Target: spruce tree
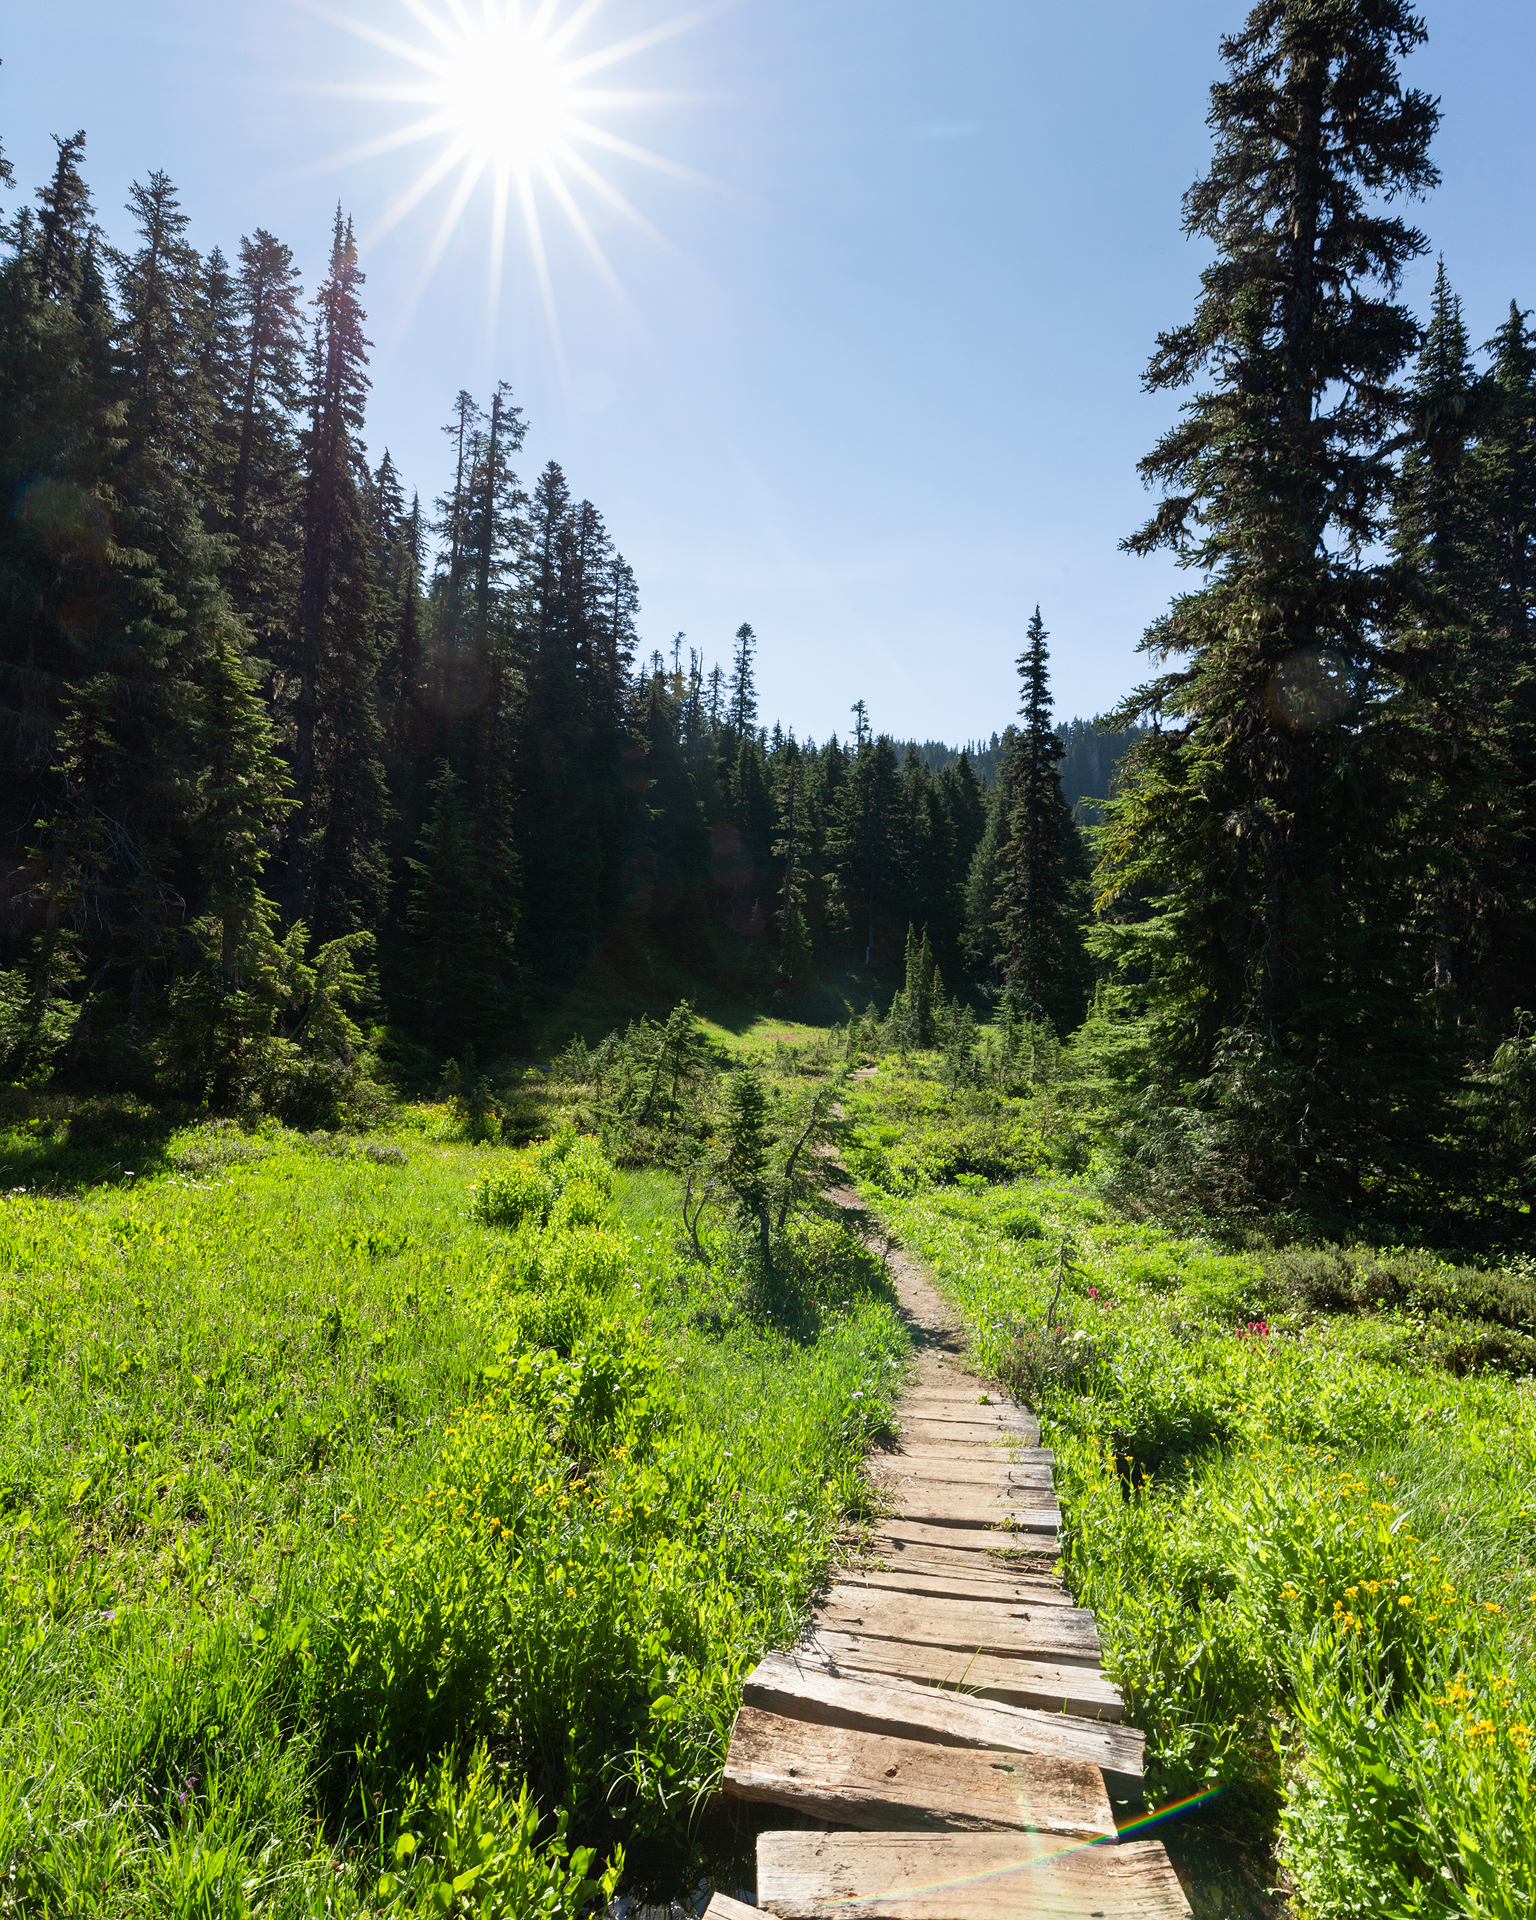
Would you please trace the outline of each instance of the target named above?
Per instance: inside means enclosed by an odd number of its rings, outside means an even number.
[[[864,968],[873,968],[880,952],[893,957],[905,899],[908,844],[898,764],[889,735],[866,741],[852,759],[838,795],[827,838],[827,860],[834,876],[837,910]]]
[[[227,577],[232,603],[250,629],[256,647],[267,656],[281,655],[296,616],[303,507],[295,423],[302,399],[304,341],[298,276],[288,247],[260,227],[241,241],[233,291],[238,333],[231,386],[223,402],[232,446],[222,522],[234,544]]]
[[[519,997],[514,945],[517,920],[516,855],[509,842],[488,848],[464,782],[444,760],[428,785],[429,807],[417,844],[407,863],[410,876],[407,921],[411,942],[411,966],[399,992],[412,996],[420,1028],[439,1048],[452,1054],[466,1041],[499,1040],[517,1009]]]
[[[757,711],[754,666],[756,639],[755,632],[749,623],[743,622],[736,632],[733,665],[728,685],[730,696],[728,726],[738,742],[748,735],[756,725]]]
[[[382,910],[388,879],[384,835],[389,811],[377,700],[379,645],[369,542],[360,481],[366,477],[359,438],[368,384],[357,252],[352,226],[337,209],[328,275],[314,301],[319,311],[310,356],[306,425],[301,442],[304,477],[303,548],[292,662],[296,686],[293,702],[295,811],[290,829],[283,905],[290,920],[302,917],[323,940],[375,924]]]
[[[1003,940],[996,913],[1007,875],[1007,850],[1011,839],[1017,765],[1018,730],[1011,724],[998,741],[998,775],[987,796],[982,832],[966,876],[964,951],[968,966],[974,975],[1001,984]]]
[[[1167,492],[1152,520],[1125,544],[1134,553],[1169,547],[1201,583],[1180,595],[1142,642],[1154,659],[1182,658],[1125,703],[1121,723],[1157,715],[1172,723],[1136,747],[1102,842],[1101,897],[1107,906],[1140,897],[1139,918],[1106,926],[1099,944],[1150,1001],[1160,1064],[1206,1085],[1199,1098],[1217,1104],[1264,1079],[1269,1117],[1253,1178],[1274,1188],[1327,1175],[1347,1187],[1376,1155],[1393,1162],[1428,1123],[1422,1108],[1406,1123],[1404,1088],[1424,1088],[1409,944],[1363,904],[1391,866],[1395,810],[1387,773],[1368,764],[1348,715],[1390,668],[1382,642],[1398,615],[1394,570],[1371,562],[1392,478],[1387,441],[1404,403],[1391,382],[1418,339],[1413,315],[1394,299],[1403,270],[1427,245],[1386,203],[1423,194],[1438,178],[1427,154],[1439,112],[1428,95],[1401,87],[1396,62],[1426,37],[1421,21],[1397,0],[1263,0],[1221,48],[1228,75],[1211,89],[1214,161],[1185,197],[1185,229],[1213,246],[1195,319],[1160,336],[1145,379],[1150,391],[1177,390],[1209,377],[1140,469]]]
[[[1536,1008],[1536,329],[1513,301],[1508,318],[1486,347],[1492,358],[1479,448],[1491,546],[1489,625],[1493,636],[1502,695],[1503,769],[1496,845],[1501,868],[1501,909],[1491,929],[1484,1003],[1486,1023],[1499,1033],[1512,1032],[1518,1008]]]
[[[1375,719],[1380,748],[1418,786],[1405,837],[1414,877],[1403,911],[1424,949],[1420,964],[1431,988],[1436,1022],[1444,1035],[1476,1017],[1476,989],[1500,892],[1498,836],[1505,676],[1490,626],[1496,595],[1484,468],[1475,439],[1481,396],[1459,303],[1439,262],[1428,324],[1410,388],[1408,442],[1399,471],[1391,538],[1408,589],[1397,641],[1403,692]]]
[[[1058,768],[1064,749],[1052,726],[1053,705],[1049,689],[1047,635],[1038,605],[1029,622],[1026,648],[1016,661],[1022,684],[1021,727],[1015,734],[1011,813],[996,915],[1001,927],[1004,982],[1016,1002],[1032,1015],[1048,1017],[1061,1031],[1077,1025],[1085,1008],[1089,981],[1083,928],[1087,913],[1087,865],[1078,831],[1062,794]]]

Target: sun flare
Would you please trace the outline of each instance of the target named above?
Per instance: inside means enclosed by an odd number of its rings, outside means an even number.
[[[421,89],[425,100],[435,97],[478,163],[540,168],[573,128],[576,100],[556,51],[536,24],[527,24],[511,12],[474,23],[444,61],[441,86]]]
[[[409,144],[434,143],[432,155],[364,237],[365,246],[380,239],[439,189],[447,197],[417,278],[419,296],[483,180],[490,185],[488,324],[494,325],[504,266],[507,228],[515,205],[522,221],[547,316],[559,337],[540,201],[555,203],[610,286],[619,284],[579,196],[594,199],[655,239],[661,237],[594,160],[606,156],[697,181],[699,175],[614,132],[604,120],[626,110],[672,104],[688,95],[607,84],[608,72],[713,12],[711,5],[643,28],[600,46],[585,45],[585,35],[603,0],[397,0],[417,31],[413,38],[384,30],[372,21],[326,13],[332,23],[402,63],[397,77],[332,83],[325,92],[415,108],[415,117],[322,163],[326,166],[360,163]]]

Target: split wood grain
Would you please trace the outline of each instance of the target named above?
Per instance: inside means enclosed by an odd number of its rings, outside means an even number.
[[[1097,1664],[1101,1646],[1092,1611],[1068,1607],[1025,1603],[990,1606],[841,1584],[832,1587],[816,1614],[817,1631],[830,1630],[987,1654]]]
[[[902,1405],[925,1409],[934,1406],[974,1409],[975,1416],[991,1418],[1016,1426],[1036,1424],[1036,1417],[1028,1407],[988,1391],[976,1380],[970,1391],[958,1384],[919,1385],[906,1389],[902,1395]]]
[[[927,1596],[936,1599],[955,1599],[988,1606],[1032,1605],[1072,1608],[1072,1596],[1055,1580],[1002,1573],[929,1571],[909,1564],[893,1565],[856,1558],[843,1560],[834,1570],[835,1583],[861,1591],[879,1591]]]
[[[944,1748],[929,1743],[788,1718],[768,1710],[744,1706],[733,1729],[723,1773],[724,1792],[736,1798],[791,1807],[812,1818],[865,1830],[935,1831],[1011,1829],[1089,1837],[1115,1834],[1112,1810],[1098,1767],[1014,1751]]]
[[[898,1404],[897,1413],[905,1425],[908,1420],[981,1428],[994,1435],[1013,1439],[1027,1435],[1038,1435],[1038,1423],[1033,1416],[1017,1409],[981,1404],[946,1395],[904,1394]]]
[[[712,1896],[701,1920],[773,1920],[763,1910],[716,1891]]]
[[[905,1443],[963,1442],[983,1443],[1005,1437],[1006,1430],[993,1423],[969,1420],[936,1418],[923,1414],[916,1414],[909,1418],[902,1415],[898,1406],[898,1417],[901,1436]],[[1032,1436],[1028,1444],[1035,1445],[1038,1439],[1038,1429],[1020,1429],[1021,1435],[1027,1433]]]
[[[892,1484],[886,1494],[900,1516],[936,1526],[967,1527],[1005,1526],[1016,1529],[1056,1531],[1062,1518],[1053,1493],[1041,1488],[1015,1488],[1011,1494],[976,1486],[916,1479]]]
[[[873,1525],[869,1532],[859,1537],[870,1541],[870,1550],[887,1554],[912,1554],[921,1549],[946,1556],[960,1554],[980,1565],[1000,1566],[1023,1559],[1049,1559],[1059,1551],[1051,1534],[1037,1532],[1021,1533],[981,1526],[963,1527],[939,1526],[903,1516],[888,1516]]]
[[[758,1902],[783,1920],[825,1920],[830,1911],[848,1920],[1021,1920],[1191,1920],[1191,1910],[1160,1842],[1071,1845],[1045,1835],[1015,1834],[914,1835],[778,1832],[761,1833],[757,1842]]]
[[[993,1464],[1002,1462],[1054,1467],[1053,1449],[1012,1444],[1004,1438],[981,1440],[951,1441],[899,1441],[887,1449],[877,1451],[869,1456],[872,1462],[904,1458],[939,1463],[948,1461],[981,1464]]]
[[[872,1456],[865,1466],[872,1480],[881,1485],[911,1481],[933,1484],[1005,1489],[1026,1488],[1054,1491],[1053,1469],[1045,1464],[1015,1463],[1003,1458],[981,1463],[944,1456],[934,1459],[915,1459],[902,1453]]]
[[[1003,1555],[1040,1555],[1054,1552],[1054,1529],[1046,1526],[1011,1527],[979,1521],[945,1525],[928,1517],[897,1513],[885,1516],[874,1524],[876,1536],[906,1541],[910,1544]]]
[[[1096,1667],[983,1653],[813,1627],[804,1650],[846,1671],[883,1674],[966,1691],[986,1699],[1090,1718],[1119,1719],[1124,1712],[1120,1691]]]
[[[1097,1766],[1114,1794],[1132,1797],[1140,1793],[1146,1737],[1139,1730],[1108,1721],[1018,1707],[890,1676],[845,1671],[803,1652],[767,1654],[744,1682],[744,1702],[792,1717],[827,1725],[855,1728],[957,1748],[996,1747]]]

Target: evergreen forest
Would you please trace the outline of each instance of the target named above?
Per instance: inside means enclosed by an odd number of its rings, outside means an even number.
[[[740,625],[723,668],[677,638],[645,655],[637,636],[638,584],[602,520],[553,461],[525,484],[516,467],[526,423],[508,385],[450,402],[441,490],[428,501],[364,438],[369,340],[355,237],[338,209],[325,281],[306,298],[287,245],[265,229],[200,255],[170,179],[153,172],[131,192],[132,245],[110,246],[93,215],[82,133],[58,141],[55,171],[7,225],[0,336],[6,517],[3,539],[4,1072],[200,1103],[333,1115],[374,1035],[445,1055],[518,1051],[583,980],[794,1000],[830,971],[899,978],[909,928],[920,928],[952,985],[1003,986],[1002,886],[1014,839],[1015,762],[1032,755],[1031,807],[1060,807],[1039,755],[1055,756],[1048,705],[971,755],[892,743],[857,705],[849,744],[808,740],[759,719],[753,627]],[[1076,722],[1083,791],[1107,792],[1110,759]],[[1050,828],[1079,881],[1087,860],[1068,822]],[[1080,982],[1061,1005],[1081,1015]]]
[[[1182,586],[1141,638],[1142,679],[1101,716],[1057,717],[1052,671],[1078,640],[1031,589],[999,646],[1018,698],[965,744],[907,737],[863,702],[821,743],[759,708],[760,637],[746,618],[716,648],[642,636],[641,584],[600,511],[555,461],[532,473],[516,385],[444,395],[438,470],[406,474],[369,427],[371,322],[355,229],[338,206],[319,285],[301,286],[291,235],[195,236],[168,174],[146,170],[107,232],[81,131],[30,182],[0,153],[0,1910],[0,1916],[561,1920],[755,1912],[758,1837],[787,1816],[732,1795],[727,1755],[765,1655],[799,1647],[834,1583],[887,1584],[946,1711],[1021,1700],[1018,1755],[965,1728],[1035,1853],[999,1868],[794,1908],[911,1911],[1111,1911],[1070,1891],[1164,1844],[1193,1920],[1529,1920],[1536,1863],[1536,344],[1530,310],[1470,313],[1418,212],[1436,186],[1440,103],[1411,81],[1426,23],[1401,0],[1256,0],[1220,42],[1206,165],[1181,203],[1199,286],[1153,342],[1142,380],[1170,424],[1140,462],[1151,508],[1122,551],[1173,556]],[[1082,1684],[1087,1632],[1145,1772],[1061,1762],[1063,1686]],[[818,1847],[852,1806],[888,1842],[905,1735],[848,1800],[781,1794]],[[968,1678],[1039,1600],[1027,1682]],[[883,1674],[887,1631],[861,1614],[824,1680]],[[900,1505],[933,1430],[957,1476],[932,1508]],[[1096,1826],[1040,1810],[1068,1773],[1115,1797]],[[1126,1872],[1112,1910],[1152,1913]]]
[[[58,139],[54,172],[11,212],[0,292],[0,452],[10,508],[0,531],[4,1071],[160,1098],[331,1117],[384,1057],[525,1054],[582,980],[791,1005],[829,975],[895,983],[915,929],[951,991],[1077,1028],[1089,1008],[1123,1150],[1158,1181],[1267,1206],[1317,1200],[1409,1209],[1528,1198],[1536,1112],[1530,1030],[1535,994],[1536,333],[1516,298],[1479,348],[1442,262],[1422,320],[1400,301],[1401,275],[1431,244],[1399,209],[1434,186],[1435,103],[1398,82],[1397,61],[1423,30],[1392,8],[1307,79],[1276,47],[1283,6],[1226,43],[1230,77],[1212,93],[1213,164],[1186,197],[1185,225],[1211,252],[1194,314],[1159,337],[1145,384],[1193,395],[1141,467],[1161,502],[1128,549],[1171,548],[1195,578],[1143,640],[1153,675],[1100,724],[1054,725],[1040,614],[1019,644],[1020,713],[970,751],[892,741],[857,703],[848,742],[803,740],[758,715],[753,627],[741,624],[724,667],[693,647],[642,648],[637,581],[602,520],[553,461],[525,481],[517,469],[526,423],[509,386],[452,398],[432,498],[365,444],[369,326],[353,229],[338,208],[324,282],[306,296],[286,244],[265,229],[199,253],[171,180],[153,170],[131,189],[131,243],[110,245],[92,210],[84,132]]]

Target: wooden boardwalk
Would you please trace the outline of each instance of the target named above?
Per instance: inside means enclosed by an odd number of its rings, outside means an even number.
[[[725,1794],[786,1809],[792,1824],[758,1835],[756,1907],[715,1894],[704,1920],[751,1920],[765,1912],[787,1920],[946,1920],[1038,1916],[1054,1920],[1189,1920],[1191,1910],[1160,1842],[1118,1839],[1111,1801],[1140,1798],[1144,1736],[1122,1724],[1122,1699],[1102,1672],[1093,1614],[1074,1606],[1057,1572],[1059,1520],[1049,1455],[1032,1415],[965,1371],[939,1297],[912,1262],[898,1261],[898,1288],[920,1344],[917,1379],[900,1404],[901,1445],[871,1460],[886,1516],[845,1545],[830,1586],[800,1647],[767,1656],[749,1678],[724,1767]]]

